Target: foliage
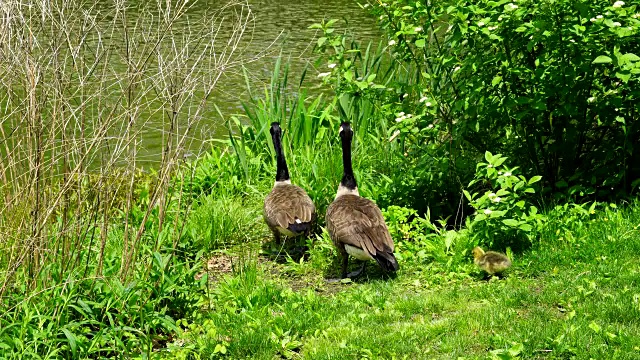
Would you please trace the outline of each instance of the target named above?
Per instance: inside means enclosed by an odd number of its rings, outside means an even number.
[[[395,206],[390,206],[382,211],[396,247],[395,251],[400,262],[419,262],[427,263],[435,261],[449,265],[456,265],[464,261],[463,257],[467,254],[470,247],[469,237],[466,230],[455,231],[446,229],[447,220],[440,220],[438,225],[431,222],[429,212],[425,217],[421,217],[416,210]]]
[[[524,237],[530,245],[546,217],[538,212],[538,208],[531,203],[526,194],[536,193],[532,185],[541,180],[541,176],[535,176],[528,179],[521,175],[516,175],[518,167],[509,168],[505,163],[507,159],[499,154],[494,155],[489,152],[485,152],[486,163],[478,163],[475,178],[469,184],[469,188],[479,189],[472,192],[464,190],[465,196],[476,213],[471,217],[467,218],[467,226],[472,233],[477,242],[482,243],[491,247],[495,245],[525,245],[521,239]]]
[[[542,174],[546,185],[557,191],[580,187],[584,195],[611,196],[620,191],[630,192],[640,174],[638,164],[639,147],[632,140],[640,137],[638,102],[639,58],[640,49],[636,40],[640,27],[637,2],[581,1],[483,1],[471,3],[465,0],[455,0],[432,3],[399,0],[374,3],[371,9],[388,35],[390,47],[397,61],[415,72],[414,80],[409,85],[408,97],[414,99],[413,109],[403,111],[416,115],[410,128],[416,133],[415,146],[432,140],[433,128],[442,130],[438,142],[448,143],[451,148],[450,161],[458,171],[458,157],[468,158],[486,151],[499,152],[518,160],[517,164],[527,176]]]
[[[195,278],[202,266],[197,255],[194,260],[184,256],[184,243],[174,249],[170,244],[161,244],[161,250],[156,250],[145,244],[140,247],[141,257],[149,260],[135,269],[133,280],[124,282],[117,277],[120,266],[121,246],[113,246],[105,253],[103,277],[88,277],[84,274],[95,272],[96,263],[87,261],[87,268],[82,268],[70,273],[64,273],[63,264],[51,263],[39,275],[53,277],[60,284],[33,292],[24,284],[15,288],[3,299],[2,316],[0,320],[0,336],[1,352],[4,358],[39,358],[43,355],[70,359],[93,357],[134,356],[143,353],[150,353],[166,342],[176,330],[175,319],[188,318],[195,314],[205,301],[207,276]],[[158,234],[163,238],[169,238],[164,234]],[[88,260],[92,254],[84,254]],[[121,236],[121,232],[114,232]]]
[[[19,45],[2,68],[2,81],[21,79],[25,68],[58,80],[0,96],[9,109],[0,117],[3,126],[26,117],[28,128],[15,128],[31,146],[14,153],[39,154],[33,158],[0,162],[9,165],[0,193],[9,202],[0,211],[0,276],[0,358],[66,358],[149,357],[174,358],[394,358],[484,356],[500,358],[535,357],[539,349],[550,349],[559,357],[634,357],[640,344],[637,270],[640,219],[638,202],[620,210],[614,203],[558,204],[542,216],[530,195],[543,174],[546,182],[578,198],[612,186],[629,186],[637,169],[637,88],[638,77],[636,5],[602,4],[455,2],[440,3],[380,2],[372,8],[392,35],[388,43],[364,48],[333,29],[333,20],[312,27],[322,32],[315,50],[325,55],[329,72],[320,75],[337,96],[308,98],[302,83],[290,85],[287,65],[278,58],[269,87],[260,96],[251,89],[243,113],[227,120],[228,138],[214,141],[209,153],[176,169],[186,136],[168,136],[160,168],[143,176],[136,168],[136,132],[130,129],[112,148],[106,132],[58,143],[42,119],[67,119],[68,112],[80,114],[123,108],[123,113],[100,125],[131,124],[141,117],[139,109],[169,113],[171,131],[178,129],[177,114],[188,117],[187,130],[196,122],[215,83],[209,69],[184,55],[169,59],[153,45],[145,57],[126,52],[126,74],[112,74],[99,55],[96,61],[74,31],[61,31],[51,44],[62,52],[39,48],[20,59]],[[293,182],[304,187],[316,202],[320,218],[335,194],[342,170],[337,128],[340,120],[352,120],[355,129],[354,164],[360,192],[381,206],[401,263],[398,275],[389,279],[372,265],[364,278],[328,285],[325,278],[336,275],[338,256],[326,230],[306,240],[309,251],[295,261],[288,253],[283,264],[253,257],[269,236],[260,216],[263,196],[272,188],[275,161],[268,129],[271,121],[280,121]],[[507,280],[478,283],[468,252],[477,242],[497,247],[535,245],[515,255],[513,272]],[[250,257],[233,262],[232,271],[212,281],[203,269],[206,255],[221,248],[232,258],[249,251]],[[94,24],[90,11],[72,11],[64,1],[48,16],[27,16],[32,21],[74,13],[73,22]],[[464,194],[475,212],[462,229],[455,228],[466,209],[459,204],[461,184],[468,182]],[[110,92],[128,89],[115,104],[104,104],[94,87]],[[92,175],[96,151],[113,151],[97,175]],[[183,49],[201,49],[200,61],[214,48],[198,38]],[[65,73],[58,54],[89,72]],[[132,34],[124,43],[131,49],[155,36]],[[170,30],[172,10],[159,7],[164,16],[150,16]],[[80,125],[62,122],[51,127],[60,137]],[[22,92],[41,96],[42,102],[13,102]],[[112,21],[123,21],[128,8],[118,8]],[[92,83],[93,71],[103,71],[103,82]],[[147,72],[156,57],[161,75]],[[53,56],[46,66],[35,61],[35,56]],[[122,157],[130,161],[122,171],[114,165]],[[507,157],[521,161],[515,168],[505,165]],[[596,169],[592,180],[584,176],[584,169]],[[595,8],[603,14],[586,21]],[[194,54],[174,47],[172,54]],[[81,94],[67,102],[65,93]]]
[[[587,238],[576,239],[574,235],[578,232],[582,232],[584,228],[594,221],[597,210],[604,204],[595,202],[582,204],[568,203],[555,206],[545,213],[549,219],[561,218],[565,221],[549,221],[543,225],[542,232],[547,232],[557,236],[558,241],[573,243],[577,241],[583,241]],[[614,203],[608,206],[612,209],[618,208]],[[603,220],[608,221],[609,219],[605,216]]]
[[[321,31],[315,50],[320,56],[317,62],[322,69],[325,65],[329,70],[318,75],[334,92],[341,118],[356,123],[355,131],[360,138],[369,141],[388,141],[389,151],[384,153],[396,167],[388,176],[391,184],[384,199],[380,199],[383,206],[394,204],[416,209],[423,214],[428,206],[436,216],[443,216],[455,210],[457,205],[452,200],[457,198],[460,188],[460,178],[456,173],[459,167],[465,168],[471,166],[461,161],[450,162],[453,155],[442,140],[443,131],[437,122],[422,123],[430,119],[426,114],[437,109],[432,103],[416,96],[411,88],[420,76],[412,67],[401,64],[391,58],[386,44],[362,46],[348,33],[338,33],[334,27],[337,20],[330,20],[310,26]],[[423,198],[429,198],[431,202],[419,201]]]
[[[213,250],[230,246],[237,243],[244,243],[264,234],[262,230],[262,199],[254,195],[243,200],[237,197],[226,197],[218,193],[214,193],[200,198],[200,205],[191,213],[188,229],[190,236],[193,240],[195,247],[209,253]]]
[[[202,253],[186,230],[192,203],[187,195],[188,171],[175,175],[193,138],[190,133],[205,116],[206,104],[223,73],[243,63],[238,45],[253,16],[247,2],[239,1],[200,12],[195,16],[189,14],[193,2],[60,1],[26,2],[7,0],[0,7],[0,85],[0,131],[2,135],[0,155],[0,341],[0,358],[148,358],[176,334],[175,319],[195,317],[205,301],[207,277],[200,274]],[[153,163],[153,170],[139,168]],[[222,28],[226,38],[219,42]],[[152,126],[156,131],[143,131]]]
[[[395,106],[393,100],[396,96],[388,91],[387,84],[392,81],[397,73],[393,65],[389,64],[384,47],[380,45],[374,49],[370,43],[366,48],[362,48],[348,33],[337,33],[334,25],[338,21],[334,19],[311,25],[310,29],[319,29],[322,33],[316,43],[315,52],[324,55],[317,60],[321,67],[327,66],[328,72],[321,72],[318,76],[335,91],[339,111],[343,120],[351,122],[354,126],[355,132],[360,138],[364,138],[366,133],[380,129],[386,131],[386,123],[378,121]]]

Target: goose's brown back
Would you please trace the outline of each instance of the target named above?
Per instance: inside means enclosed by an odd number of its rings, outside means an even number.
[[[279,227],[283,229],[289,229],[292,225],[309,223],[315,219],[315,206],[313,202],[306,192],[301,188],[295,185],[289,184],[280,184],[275,186],[265,199],[264,204],[264,217],[267,224],[271,229],[275,229]]]
[[[355,195],[347,194],[339,197],[328,207],[326,215],[327,227],[333,242],[339,247],[341,243],[354,246],[368,252],[373,258],[379,253],[393,254],[394,249],[394,244],[380,210],[371,200]]]

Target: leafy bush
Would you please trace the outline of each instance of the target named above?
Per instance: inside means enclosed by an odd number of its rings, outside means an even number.
[[[151,352],[165,344],[176,330],[175,319],[189,318],[199,310],[205,300],[207,276],[196,279],[196,275],[202,267],[198,259],[192,260],[173,254],[177,250],[165,247],[159,252],[141,244],[140,249],[148,261],[140,264],[131,281],[122,282],[117,275],[122,249],[114,248],[105,253],[104,268],[104,277],[86,277],[82,272],[94,273],[96,264],[88,262],[88,268],[76,271],[59,280],[59,285],[32,292],[24,285],[15,287],[9,295],[3,298],[2,315],[0,319],[0,351],[4,358],[40,358],[42,354],[67,359],[122,356],[129,357]],[[63,273],[62,265],[53,263],[48,265],[41,275],[56,278]],[[84,254],[88,258],[92,254]]]
[[[584,232],[584,228],[595,219],[597,208],[602,204],[595,202],[581,204],[571,203],[567,203],[555,206],[545,213],[549,220],[543,226],[541,232],[545,232],[556,238],[558,242],[574,243],[578,241],[575,236],[576,233]],[[613,209],[616,205],[612,204],[610,207]]]
[[[390,206],[382,211],[396,247],[395,252],[400,262],[406,262],[429,263],[434,261],[451,265],[456,265],[466,262],[465,256],[471,248],[471,240],[466,229],[454,230],[447,230],[447,220],[440,220],[437,225],[431,222],[429,212],[422,218],[416,210],[397,206]]]
[[[465,196],[476,212],[471,218],[467,218],[467,225],[476,241],[491,246],[497,243],[503,246],[507,244],[521,246],[523,237],[531,243],[536,235],[537,231],[546,217],[539,213],[537,207],[530,204],[527,194],[536,193],[532,185],[541,180],[541,176],[537,176],[527,179],[521,175],[514,175],[518,167],[510,168],[504,164],[507,159],[499,154],[494,155],[486,151],[485,156],[487,163],[478,163],[475,179],[469,183],[469,188],[476,187],[477,191],[470,192],[464,189]],[[481,189],[486,189],[483,193]]]
[[[542,174],[546,184],[556,190],[577,189],[586,195],[608,196],[633,189],[640,177],[640,147],[633,139],[640,138],[639,84],[640,72],[640,44],[637,40],[640,27],[637,3],[598,1],[532,1],[454,0],[427,3],[404,0],[374,3],[372,10],[389,36],[389,43],[397,61],[415,72],[414,82],[402,85],[413,100],[413,108],[403,112],[416,114],[413,144],[417,146],[433,140],[434,129],[441,129],[437,142],[448,143],[454,171],[459,169],[458,157],[472,158],[489,150],[500,152],[517,161],[525,175]]]
[[[337,107],[342,119],[354,122],[357,137],[368,142],[374,141],[387,143],[385,152],[378,154],[378,158],[385,159],[391,166],[386,180],[388,185],[382,197],[378,198],[382,207],[393,204],[415,209],[424,214],[428,208],[437,216],[449,214],[457,209],[453,199],[458,199],[461,181],[456,174],[458,167],[465,167],[464,162],[450,161],[452,157],[451,150],[442,140],[443,133],[440,125],[431,121],[427,113],[433,113],[437,109],[431,102],[416,98],[412,86],[419,81],[420,75],[414,68],[395,62],[389,53],[387,44],[362,46],[348,33],[338,33],[334,27],[336,20],[331,20],[310,26],[322,32],[315,49],[320,55],[317,65],[328,70],[317,75],[335,92]],[[430,202],[421,201],[427,197]]]

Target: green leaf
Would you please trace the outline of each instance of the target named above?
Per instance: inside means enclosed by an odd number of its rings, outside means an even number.
[[[415,43],[416,47],[420,48],[424,48],[425,46],[425,40],[423,39],[419,39],[415,41]]]
[[[226,346],[222,344],[217,344],[214,349],[214,354],[220,353],[221,354],[226,354],[227,350]]]
[[[619,62],[622,63],[633,62],[640,61],[640,57],[632,53],[627,53],[618,57]]]
[[[76,357],[77,347],[76,337],[67,329],[63,328],[62,331],[67,339],[69,343],[74,358]]]
[[[458,236],[458,232],[451,230],[450,230],[445,233],[445,246],[448,251],[452,245],[454,241],[457,237]]]
[[[534,176],[528,181],[528,185],[530,185],[539,181],[542,179],[542,176],[537,175],[539,176]]]
[[[500,157],[494,161],[493,166],[497,168],[499,166],[503,164],[507,159],[507,157]]]
[[[487,151],[485,153],[485,158],[487,162],[491,163],[493,156],[491,152]]]
[[[496,86],[498,84],[502,81],[502,77],[500,76],[495,76],[492,81],[492,86]]]
[[[534,109],[539,110],[546,110],[547,108],[547,106],[545,102],[540,101],[536,101],[532,106]]]
[[[610,57],[603,55],[599,56],[591,63],[595,64],[606,63],[611,63],[612,61],[612,59]]]
[[[522,343],[518,343],[509,349],[508,352],[510,355],[514,357],[519,355],[524,349],[524,345]]]
[[[514,219],[504,219],[502,222],[506,225],[511,227],[515,227],[518,226],[519,223],[520,222]]]
[[[318,38],[317,42],[317,46],[320,47],[326,42],[327,38],[325,37],[322,37]]]
[[[599,333],[600,333],[601,329],[601,327],[594,321],[593,321],[588,325],[594,332]]]
[[[520,229],[526,232],[530,232],[532,230],[532,226],[529,224],[524,223],[519,226]]]
[[[624,83],[627,83],[629,80],[631,76],[631,74],[629,73],[622,73],[618,72],[615,74],[617,78],[621,79]]]
[[[501,189],[496,192],[496,196],[503,197],[509,194],[510,192],[508,190],[504,189]]]

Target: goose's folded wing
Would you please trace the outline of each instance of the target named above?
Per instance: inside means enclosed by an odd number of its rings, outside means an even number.
[[[393,252],[394,248],[393,242],[390,235],[381,212],[377,206],[368,199],[354,196],[353,198],[337,200],[330,208],[327,214],[327,223],[331,234],[339,241],[359,248],[365,250],[373,256],[379,252]]]
[[[292,224],[297,223],[296,219],[301,223],[306,223],[312,221],[315,216],[315,206],[310,198],[303,189],[293,185],[284,186],[280,185],[272,190],[270,194],[265,198],[264,209],[266,220],[274,225],[284,228],[288,228]]]

